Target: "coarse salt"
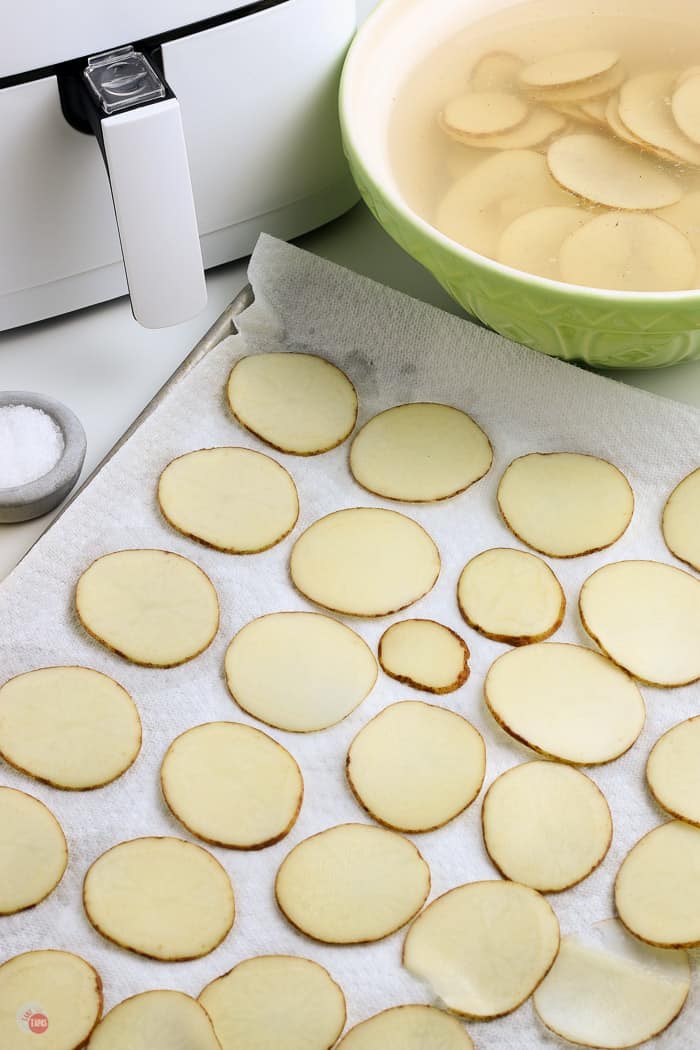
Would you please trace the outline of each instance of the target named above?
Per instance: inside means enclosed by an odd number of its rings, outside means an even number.
[[[39,409],[23,404],[0,406],[0,489],[26,484],[43,476],[55,466],[64,451],[64,437],[53,417]]]

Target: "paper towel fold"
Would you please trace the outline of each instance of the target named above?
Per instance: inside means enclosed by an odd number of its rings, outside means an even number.
[[[550,561],[567,594],[567,616],[555,639],[590,644],[579,624],[576,605],[580,585],[595,568],[611,560],[643,557],[672,562],[658,527],[664,500],[678,480],[700,463],[700,413],[544,357],[265,236],[256,249],[249,270],[257,301],[240,320],[241,335],[226,340],[172,393],[0,588],[0,679],[46,664],[81,663],[108,672],[132,692],[145,725],[143,750],[134,767],[115,783],[94,792],[65,793],[44,786],[0,763],[0,783],[21,788],[45,801],[63,824],[70,847],[70,866],[55,894],[32,911],[0,919],[0,960],[36,947],[60,947],[82,954],[99,969],[105,983],[106,1007],[147,988],[170,987],[197,995],[205,983],[250,955],[269,951],[306,955],[325,965],[346,991],[349,1025],[391,1004],[431,1001],[428,991],[400,967],[403,931],[375,945],[337,948],[314,944],[292,929],[277,910],[273,894],[274,874],[289,849],[307,835],[339,822],[368,820],[344,783],[344,753],[359,727],[390,702],[420,695],[382,675],[373,693],[347,720],[327,731],[306,736],[265,729],[296,756],[305,778],[305,799],[298,822],[285,840],[256,854],[211,849],[232,876],[238,913],[232,933],[213,954],[191,963],[167,964],[145,960],[108,944],[90,927],[81,907],[81,883],[88,865],[118,840],[151,834],[189,835],[165,809],[157,775],[165,749],[178,733],[205,720],[227,719],[256,724],[229,699],[223,676],[223,654],[233,634],[256,615],[277,610],[310,608],[288,583],[287,563],[292,542],[311,521],[339,507],[388,505],[357,487],[347,471],[348,445],[309,459],[271,452],[293,474],[299,490],[301,513],[296,529],[282,544],[257,556],[233,557],[205,548],[169,529],[157,510],[155,491],[159,473],[172,458],[191,449],[227,443],[271,451],[236,424],[225,405],[224,384],[236,356],[268,350],[300,350],[322,354],[346,371],[359,392],[361,424],[381,409],[410,400],[441,400],[466,410],[483,426],[494,444],[494,466],[487,477],[465,493],[443,504],[398,507],[425,526],[440,547],[443,568],[435,590],[400,616],[420,615],[442,621],[465,637],[472,651],[471,676],[463,688],[438,700],[465,715],[484,734],[488,759],[485,789],[502,770],[534,756],[501,731],[484,709],[483,678],[492,660],[508,647],[476,636],[460,619],[456,602],[457,577],[469,557],[492,545],[520,546],[498,516],[495,495],[502,469],[517,456],[529,451],[572,450],[608,457],[626,473],[636,493],[635,515],[629,530],[612,549],[572,561]],[[138,669],[94,643],[76,623],[72,602],[76,579],[92,559],[115,548],[153,546],[179,551],[203,567],[217,587],[222,609],[220,632],[209,650],[191,663],[171,670]],[[613,878],[626,851],[645,831],[665,819],[648,798],[643,770],[650,746],[665,729],[700,710],[700,688],[665,691],[643,688],[649,715],[641,738],[630,752],[612,764],[589,771],[609,800],[615,824],[614,842],[603,865],[581,885],[550,899],[566,933],[613,914]],[[442,830],[413,838],[432,868],[431,899],[463,881],[498,877],[484,851],[480,830],[481,795],[469,810]],[[468,1025],[479,1050],[528,1050],[560,1044],[540,1026],[529,1001],[513,1014],[495,1022]],[[681,1018],[653,1043],[664,1050],[693,1047],[700,1018],[700,997],[695,987]],[[373,646],[393,619],[346,621]]]

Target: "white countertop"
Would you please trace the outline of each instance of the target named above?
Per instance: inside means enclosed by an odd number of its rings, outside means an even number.
[[[48,394],[66,403],[76,412],[86,429],[88,445],[84,476],[93,469],[246,281],[246,260],[210,270],[207,279],[209,299],[206,311],[192,321],[172,329],[144,330],[134,321],[126,298],[0,335],[0,389],[24,389]],[[357,205],[348,215],[299,240],[300,246],[428,302],[456,313],[461,312],[434,279],[386,236],[362,205]],[[667,369],[608,373],[633,385],[700,407],[700,362]],[[51,520],[51,514],[35,521],[16,525],[0,525],[0,579],[6,576]]]

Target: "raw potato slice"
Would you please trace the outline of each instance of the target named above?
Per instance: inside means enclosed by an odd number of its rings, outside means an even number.
[[[330,828],[302,841],[287,856],[280,867],[275,882],[275,894],[280,909],[291,924],[304,934],[323,943],[338,944],[368,943],[382,939],[397,930],[415,916],[424,904],[430,889],[430,871],[420,853],[410,841],[392,831],[364,824],[346,824]]]
[[[566,890],[585,879],[603,860],[611,844],[613,827],[609,807],[597,785],[580,771],[560,763],[539,760],[521,764],[506,771],[494,781],[485,796],[482,809],[482,824],[485,847],[494,864],[504,877],[527,885],[544,893]]]
[[[614,1050],[636,1046],[663,1031],[678,1015],[686,1000],[690,984],[690,969],[687,953],[652,948],[629,936],[617,920],[611,919],[595,924],[582,935],[573,934],[563,937],[559,954],[552,968],[534,994],[534,1006],[542,1022],[552,1031],[576,1045]]]
[[[472,69],[470,77],[470,86],[473,92],[501,92],[514,93],[518,88],[518,74],[523,65],[522,60],[516,55],[506,52],[491,52],[484,55],[477,61]]]
[[[644,701],[636,684],[609,660],[595,651],[571,644],[544,642],[509,651],[495,661],[487,674],[484,687],[486,703],[497,722],[512,736],[542,754],[575,764],[589,765],[605,763],[617,758],[632,746],[642,730],[645,719]]]
[[[366,811],[379,822],[398,831],[413,833],[431,831],[446,824],[468,807],[479,793],[485,776],[486,754],[483,738],[466,719],[452,711],[420,702],[409,702],[392,704],[375,717],[355,736],[348,751],[346,767],[348,781],[354,795]]]
[[[412,403],[393,407],[380,413],[367,422],[354,438],[350,452],[350,469],[357,482],[367,490],[390,499],[412,502],[429,502],[447,499],[465,490],[485,475],[491,467],[493,456],[492,447],[486,434],[466,413],[446,405],[431,403]]]
[[[675,120],[671,105],[676,75],[675,71],[658,71],[633,77],[622,86],[619,97],[619,117],[632,133],[668,158],[693,165],[700,165],[700,145],[690,141],[679,128]]]
[[[244,448],[211,448],[188,453],[172,461],[161,474],[158,487],[158,501],[163,515],[173,527],[187,536],[222,551],[237,554],[248,554],[263,551],[277,544],[291,532],[297,520],[299,509],[297,492],[293,479],[283,467],[264,454]]]
[[[161,766],[161,784],[165,801],[177,819],[193,834],[215,845],[246,850],[262,848],[280,840],[290,831],[300,811],[303,795],[303,780],[298,765],[286,749],[262,732],[250,726],[228,722],[214,722],[194,727],[177,737],[169,747]]]
[[[322,966],[308,959],[282,955],[266,955],[244,960],[226,974],[208,984],[198,998],[211,1020],[223,1050],[327,1050],[335,1044],[345,1024],[346,1016],[345,998],[341,989]]]
[[[93,1033],[86,1050],[166,1050],[221,1050],[221,1045],[216,1036],[211,1021],[203,1007],[194,999],[180,991],[154,990],[136,995],[120,1003],[105,1016]]]
[[[535,891],[518,883],[499,880],[476,882],[457,887],[433,901],[410,927],[404,944],[403,964],[411,973],[427,982],[436,996],[454,1013],[478,1019],[495,1018],[511,1012],[529,997],[551,967],[559,948],[559,926],[556,916],[547,901]]]
[[[589,81],[611,70],[618,64],[620,57],[614,50],[591,50],[571,51],[543,58],[525,67],[520,74],[520,81],[526,88],[551,88]]]
[[[377,617],[396,612],[412,604],[431,590],[440,574],[440,556],[434,541],[418,523],[398,512],[375,508],[355,508],[334,512],[316,521],[297,540],[291,553],[290,570],[292,582],[298,591],[313,602],[332,611],[354,616]]]
[[[591,217],[590,213],[573,207],[544,207],[517,217],[504,231],[499,241],[497,255],[498,261],[514,268],[553,280],[560,280],[559,254],[562,244],[569,235],[587,223]]]
[[[653,215],[618,212],[611,212],[599,216],[567,238],[562,246],[560,254],[561,273],[564,280],[573,284],[627,291],[677,291],[691,287],[697,270],[698,260],[689,242],[674,226]]]
[[[321,358],[311,354],[278,352],[258,354],[240,359],[232,370],[228,384],[228,400],[234,416],[244,427],[279,451],[300,455],[313,455],[328,451],[345,441],[354,428],[358,406],[355,388],[345,374],[335,366]]]
[[[0,916],[15,913],[34,906],[51,894],[62,878],[67,866],[68,852],[66,840],[61,827],[51,811],[39,800],[21,791],[7,787],[0,787]]]
[[[127,691],[109,676],[85,667],[46,667],[15,676],[0,688],[0,756],[15,768],[55,787],[68,790],[84,790],[103,786],[123,774],[135,760],[141,748],[141,724],[137,708]]]
[[[527,552],[505,548],[495,548],[483,552],[476,556],[466,565],[459,578],[457,594],[460,611],[468,624],[486,637],[513,645],[522,645],[543,640],[553,634],[563,622],[566,605],[565,595],[557,578],[543,560]]]
[[[617,95],[612,95],[607,102],[605,112],[606,120],[610,128],[616,136],[625,142],[634,146],[648,149],[648,146],[631,133],[622,121],[619,114],[619,100]]]
[[[590,202],[621,210],[638,211],[661,208],[676,203],[681,197],[681,190],[677,181],[659,167],[658,163],[621,143],[595,132],[578,132],[558,139],[549,146],[547,160],[551,174],[558,184],[578,197]]]
[[[700,827],[700,716],[695,716],[673,727],[660,737],[650,752],[646,769],[647,782],[654,799],[673,816]]]
[[[700,881],[697,874],[700,867],[700,829],[679,821],[672,821],[655,828],[638,841],[625,858],[618,872],[615,884],[615,903],[619,917],[630,932],[647,943],[664,948],[690,948],[700,945]]]
[[[665,506],[662,521],[662,529],[665,542],[671,553],[695,569],[700,572],[700,467],[679,482],[671,494]],[[700,193],[698,197],[700,204]]]
[[[342,720],[362,702],[375,685],[378,671],[374,656],[362,638],[345,625],[323,614],[302,612],[281,612],[262,616],[242,628],[229,645],[225,659],[227,684],[234,700],[248,714],[273,727],[294,732],[312,732],[327,728]]]
[[[700,75],[684,79],[682,84],[678,85],[672,99],[672,110],[673,116],[680,130],[694,143],[700,144]]]
[[[543,105],[531,108],[525,121],[513,130],[501,134],[477,136],[460,135],[458,141],[464,145],[481,149],[519,150],[535,148],[549,141],[553,135],[562,130],[567,125],[563,115]]]
[[[216,592],[208,576],[194,563],[177,554],[160,550],[129,549],[102,556],[94,561],[78,580],[75,601],[78,618],[89,634],[108,648],[136,664],[153,667],[173,667],[192,659],[208,648],[219,627],[219,606]]]
[[[460,1022],[443,1011],[427,1005],[404,1005],[385,1010],[358,1024],[348,1032],[338,1045],[337,1050],[398,1050],[468,1050],[473,1050],[473,1042]]]
[[[528,114],[528,105],[517,95],[500,92],[470,92],[449,101],[440,115],[441,125],[447,133],[457,138],[464,134],[472,136],[501,134],[517,127],[524,122]]]
[[[563,102],[579,103],[606,96],[618,89],[625,79],[625,72],[622,66],[618,64],[608,71],[596,77],[577,83],[548,88],[528,88],[528,93],[531,98],[547,102],[551,104]]]
[[[634,494],[625,476],[611,463],[593,456],[575,453],[529,453],[514,460],[504,472],[498,487],[498,505],[506,524],[517,537],[533,549],[552,557],[570,558],[600,550],[613,544],[628,528],[634,509]]]
[[[534,151],[513,149],[487,158],[453,184],[438,207],[434,224],[445,235],[483,255],[495,257],[500,237],[504,229],[518,216],[539,207],[575,204],[575,198],[560,188],[551,176],[545,158]]]
[[[604,653],[630,674],[647,684],[670,687],[688,684],[700,679],[700,581],[682,570],[659,562],[630,560],[606,565],[594,572],[585,582],[580,592],[579,607],[583,627]]]
[[[33,1035],[42,1035],[39,1044],[43,1050],[79,1050],[85,1043],[101,1015],[103,1003],[102,982],[97,972],[81,957],[64,951],[40,950],[17,955],[0,965],[0,1046],[8,1050],[34,1045]]]
[[[116,944],[150,958],[171,961],[182,961],[205,956],[222,942],[232,927],[234,918],[234,898],[229,876],[213,855],[193,843],[170,837],[146,837],[120,843],[103,853],[88,869],[83,885],[83,902],[88,919],[100,934]]]
[[[430,620],[412,619],[397,622],[385,631],[379,642],[379,662],[387,675],[414,688],[437,694],[449,693],[460,687],[469,677],[469,649],[459,635],[446,626]]]

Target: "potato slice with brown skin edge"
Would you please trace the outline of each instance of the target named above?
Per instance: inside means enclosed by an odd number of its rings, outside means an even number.
[[[634,680],[606,657],[590,649],[565,643],[543,642],[514,649],[496,659],[486,675],[484,690],[486,704],[498,724],[510,735],[540,754],[576,765],[597,765],[612,761],[632,747],[642,731],[645,719],[645,702]]]
[[[450,134],[477,136],[501,134],[516,128],[526,120],[530,108],[519,96],[502,92],[469,92],[451,100],[446,104],[440,116],[441,126]]]
[[[14,676],[0,688],[0,757],[20,771],[61,790],[89,790],[101,787],[122,775],[135,762],[141,747],[141,723],[137,708],[128,692],[113,679],[102,673],[86,667],[45,667]]]
[[[514,460],[505,470],[498,487],[497,498],[500,512],[506,524],[516,537],[533,549],[551,557],[567,558],[576,557],[606,548],[622,536],[631,521],[634,509],[634,495],[627,479],[617,467],[605,460],[584,453],[552,452],[527,454]]]
[[[618,64],[620,57],[614,50],[595,50],[570,51],[540,59],[524,68],[520,74],[520,83],[527,88],[553,88],[590,81],[611,70]]]
[[[209,1015],[223,1050],[306,1050],[330,1050],[341,1033],[346,1021],[346,1005],[342,989],[322,966],[309,959],[286,955],[263,955],[243,960],[227,973],[209,983],[200,994],[199,1001]]]
[[[646,768],[646,776],[649,789],[657,804],[675,818],[700,827],[700,716],[695,716],[671,728],[657,740],[650,752]]]
[[[494,51],[483,55],[473,66],[470,75],[470,89],[475,92],[498,92],[515,93],[518,89],[518,74],[523,65],[523,61],[517,55],[503,51]]]
[[[397,622],[386,630],[380,640],[378,650],[379,663],[387,675],[414,688],[437,694],[446,694],[458,689],[469,677],[469,649],[461,637],[449,628],[432,620],[411,619]]]
[[[430,891],[430,870],[414,844],[393,831],[364,824],[345,824],[329,828],[302,841],[286,857],[279,868],[275,882],[275,896],[281,911],[292,926],[313,939],[328,944],[360,944],[381,940],[402,927],[420,911]],[[376,886],[376,893],[369,892],[369,886]]]
[[[498,880],[468,883],[449,891],[430,903],[410,927],[404,943],[403,964],[412,974],[428,983],[435,995],[442,1000],[450,1011],[464,1017],[487,1020],[510,1013],[529,997],[550,969],[559,949],[559,923],[549,903],[536,891],[514,882]]]
[[[361,806],[378,822],[394,830],[410,834],[431,831],[448,823],[466,809],[478,795],[485,775],[486,753],[483,738],[465,718],[447,709],[419,702],[408,701],[391,705],[368,722],[353,740],[347,753],[346,772],[349,786]]]
[[[160,989],[137,994],[123,1001],[109,1011],[95,1029],[85,1050],[170,1050],[222,1050],[210,1019],[203,1007],[194,999],[182,992]]]
[[[539,89],[535,88],[528,89],[528,98],[550,104],[559,102],[568,103],[579,103],[603,97],[618,89],[625,79],[625,72],[620,64],[607,72],[584,82],[557,87]]]
[[[476,136],[458,133],[445,129],[454,141],[478,149],[498,149],[502,150],[533,149],[548,141],[556,134],[565,128],[566,122],[564,116],[547,106],[535,104],[530,111],[525,121],[516,128],[502,134]]]
[[[108,850],[95,860],[86,873],[83,885],[83,903],[87,917],[96,930],[109,941],[148,958],[176,962],[200,958],[215,949],[227,936],[233,924],[235,913],[233,890],[227,873],[212,853],[193,843],[171,837],[146,837],[122,842]],[[162,891],[163,884],[168,886],[167,898]]]
[[[260,730],[239,723],[215,722],[193,727],[176,738],[166,752],[161,768],[160,779],[164,800],[175,817],[194,835],[213,845],[242,850],[257,850],[272,845],[287,835],[297,819],[303,799],[303,779],[297,763],[287,750]]]
[[[525,272],[555,280],[560,280],[559,253],[565,239],[588,222],[592,215],[581,208],[562,207],[539,208],[518,217],[504,231],[499,241],[497,256],[499,262]]]
[[[49,949],[30,951],[10,958],[0,965],[0,1045],[7,1049],[33,1044],[32,1035],[42,1035],[40,1045],[48,1050],[78,1050],[84,1046],[102,1013],[103,1001],[102,981],[97,971],[82,957],[65,951]],[[45,1023],[43,1027],[31,1027],[24,1017],[33,1011]]]
[[[35,797],[17,789],[1,786],[0,791],[0,916],[13,914],[35,906],[48,897],[61,881],[68,863],[68,849],[64,832],[51,810]]]
[[[662,519],[662,531],[665,542],[670,552],[700,573],[700,529],[697,525],[700,521],[700,466],[680,482],[670,495],[664,508]],[[699,213],[700,219],[700,193],[697,193]]]
[[[457,592],[458,603],[463,617],[472,628],[490,639],[517,646],[538,642],[550,637],[560,626],[565,615],[566,599],[558,579],[546,563],[531,553],[508,548],[495,548],[480,553],[468,562],[459,578]]]
[[[630,933],[647,943],[660,948],[692,948],[700,945],[700,882],[696,876],[700,862],[700,829],[675,819],[651,830],[634,845],[623,861],[615,881],[615,902],[619,918]]]
[[[474,1050],[473,1042],[461,1023],[455,1018],[441,1010],[429,1005],[408,1004],[387,1009],[359,1023],[345,1035],[336,1050],[400,1050],[470,1050]]]
[[[562,763],[538,760],[519,764],[500,775],[490,786],[484,798],[482,809],[482,832],[486,850],[501,875],[544,893],[560,892],[578,884],[588,877],[604,859],[612,842],[613,824],[607,801],[595,783],[580,771]]]
[[[628,673],[643,682],[663,688],[690,684],[700,679],[700,580],[679,568],[650,560],[629,560],[606,565],[595,571],[583,584],[579,598],[579,611],[584,629],[605,654]]]
[[[673,116],[680,130],[694,143],[700,144],[700,75],[687,78],[681,85],[676,87],[672,100],[672,110]]]
[[[690,141],[678,127],[671,108],[671,104],[677,73],[671,69],[634,76],[621,87],[618,102],[620,118],[633,134],[666,155],[672,155],[678,162],[700,167],[700,145]]]

